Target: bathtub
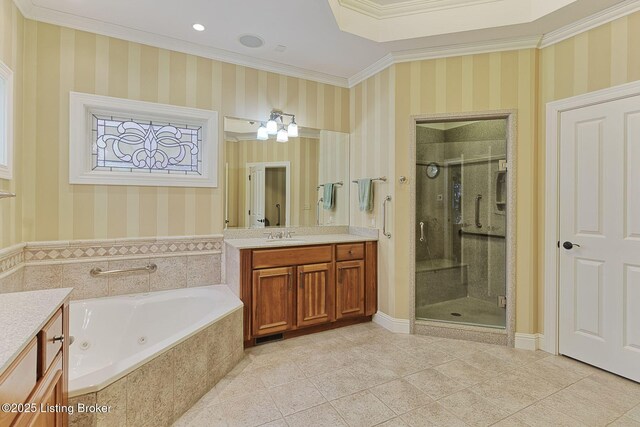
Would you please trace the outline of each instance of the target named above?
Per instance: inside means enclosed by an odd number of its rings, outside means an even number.
[[[69,397],[97,392],[129,374],[158,356],[235,312],[239,322],[239,331],[235,331],[232,339],[224,340],[235,348],[242,345],[241,302],[226,285],[210,286],[74,301],[70,305],[70,334],[74,340],[70,347],[69,380]]]

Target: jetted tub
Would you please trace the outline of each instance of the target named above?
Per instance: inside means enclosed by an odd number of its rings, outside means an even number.
[[[242,348],[242,301],[225,285],[210,286],[74,301],[70,305],[70,334],[74,339],[70,349],[70,368],[69,393],[70,397],[78,396],[99,391],[200,332],[207,332],[195,338],[206,341],[216,340],[220,341],[203,345],[205,357],[221,359]],[[209,327],[226,319],[224,327],[214,330]],[[212,369],[223,360],[209,360],[208,367]],[[207,348],[214,348],[215,355],[208,355]],[[223,344],[232,348],[219,349]],[[218,338],[212,334],[224,334]]]

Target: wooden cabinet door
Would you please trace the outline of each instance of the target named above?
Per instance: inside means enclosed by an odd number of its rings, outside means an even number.
[[[38,404],[42,404],[45,407],[53,408],[57,405],[62,405],[63,393],[63,380],[62,370],[58,370],[54,378],[54,382],[50,385],[45,394],[43,400]],[[29,423],[29,427],[63,427],[63,413],[51,410],[51,412],[38,412],[35,416]]]
[[[285,267],[260,270],[254,270],[252,288],[252,317],[253,333],[256,337],[285,331],[291,329],[293,325],[293,267]]]
[[[330,322],[334,319],[334,291],[335,287],[333,265],[332,263],[323,263],[321,264],[308,265],[298,266],[298,273],[297,306],[297,326],[301,327]]]
[[[336,319],[348,317],[365,315],[365,264],[363,260],[351,261],[338,262],[336,265],[337,283],[336,288]]]

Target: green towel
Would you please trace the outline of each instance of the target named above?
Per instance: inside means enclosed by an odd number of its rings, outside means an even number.
[[[325,210],[329,210],[333,209],[334,205],[334,184],[332,183],[326,183],[328,184],[324,184],[323,207]]]
[[[373,208],[373,190],[372,179],[367,178],[358,180],[358,185],[359,205],[360,211],[364,211],[371,212]]]

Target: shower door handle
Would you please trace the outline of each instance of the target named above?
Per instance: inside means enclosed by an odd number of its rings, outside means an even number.
[[[477,228],[482,228],[482,225],[480,221],[480,202],[482,198],[482,194],[481,196],[480,194],[476,196],[475,201],[475,224]]]
[[[424,222],[421,222],[419,223],[420,227],[420,242],[424,242],[425,241],[424,228]]]

